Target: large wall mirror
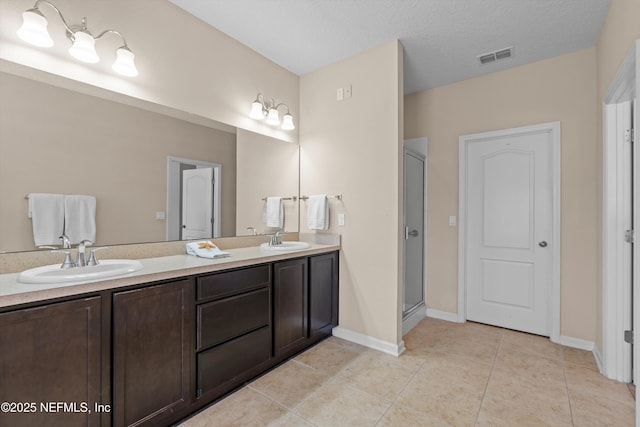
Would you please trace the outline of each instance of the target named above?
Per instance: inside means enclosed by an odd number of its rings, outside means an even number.
[[[273,232],[262,222],[266,196],[284,197],[285,231],[299,230],[299,149],[297,145],[197,117],[184,121],[185,114],[170,114],[147,103],[143,108],[123,95],[94,96],[72,89],[76,82],[59,85],[0,71],[0,253],[35,250],[31,221],[28,217],[27,195],[32,193],[83,194],[96,196],[96,245],[140,243],[182,239],[182,180],[183,175],[210,169],[213,177],[212,194],[214,218],[213,237],[226,237],[252,234]]]

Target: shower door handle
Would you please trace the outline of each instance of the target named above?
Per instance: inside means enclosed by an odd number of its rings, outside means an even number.
[[[418,230],[414,230],[416,229],[413,230],[409,232],[408,231],[408,235],[413,237],[417,237],[419,234]]]

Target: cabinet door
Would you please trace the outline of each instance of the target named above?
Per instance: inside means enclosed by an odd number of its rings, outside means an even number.
[[[310,327],[312,336],[324,336],[331,335],[331,331],[333,327],[337,326],[338,318],[338,252],[315,256],[309,258],[310,280]]]
[[[308,302],[307,259],[297,259],[295,260],[274,263],[274,353],[276,357],[291,353],[301,348],[308,336],[307,307]]]
[[[108,404],[101,398],[101,303],[100,296],[0,314],[0,402],[12,402],[11,406],[0,411],[0,426],[58,426],[63,427],[100,426],[100,413],[93,411],[95,404]],[[67,404],[59,407],[58,403]]]
[[[190,279],[128,291],[115,293],[113,297],[114,399],[114,425],[120,426],[167,424],[184,414],[191,399],[191,367],[193,340],[191,332],[194,328],[193,313],[193,284]]]

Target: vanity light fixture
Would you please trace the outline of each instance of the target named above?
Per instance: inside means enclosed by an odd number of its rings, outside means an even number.
[[[102,32],[95,38],[86,26],[86,18],[83,18],[80,25],[68,25],[61,12],[55,5],[46,0],[37,0],[32,8],[23,12],[23,24],[17,31],[18,36],[25,41],[38,47],[51,47],[54,43],[47,29],[48,21],[39,8],[42,4],[46,4],[55,10],[59,16],[65,28],[67,39],[73,44],[69,49],[70,55],[81,61],[89,63],[97,63],[100,59],[95,49],[96,40],[110,33],[119,36],[122,40],[123,45],[116,50],[116,59],[112,66],[113,70],[122,75],[134,77],[139,74],[134,62],[134,55],[128,47],[125,39],[119,31],[109,29]]]
[[[284,130],[291,130],[295,129],[292,116],[287,105],[283,103],[276,104],[272,97],[268,102],[265,102],[263,96],[259,93],[257,96],[255,101],[253,101],[249,115],[249,117],[258,120],[266,119],[267,124],[276,126],[281,124],[281,128]],[[286,108],[286,112],[282,119],[282,125],[281,123],[278,110],[282,106]]]

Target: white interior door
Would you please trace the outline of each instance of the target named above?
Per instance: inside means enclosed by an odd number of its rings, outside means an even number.
[[[549,299],[553,277],[553,203],[552,136],[550,132],[530,130],[519,132],[511,133],[487,133],[485,138],[479,137],[468,145],[466,179],[466,284],[467,290],[466,319],[542,335],[550,336],[550,309]]]
[[[424,187],[425,177],[425,159],[419,155],[405,150],[404,157],[404,215],[405,219],[404,262],[404,289],[403,314],[407,313],[424,302],[424,219],[425,191]]]
[[[182,240],[193,239],[210,238],[214,235],[212,234],[213,188],[213,168],[198,168],[183,171],[182,202]]]

